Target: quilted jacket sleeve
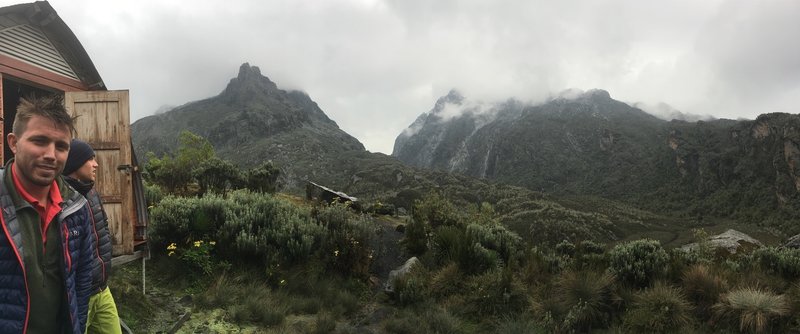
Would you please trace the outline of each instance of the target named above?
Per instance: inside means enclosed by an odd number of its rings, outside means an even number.
[[[90,212],[87,204],[77,214],[81,220],[81,234],[80,255],[76,264],[76,288],[78,312],[81,328],[85,328],[87,318],[89,298],[92,292],[91,286],[94,263],[98,259],[94,254],[94,242]]]

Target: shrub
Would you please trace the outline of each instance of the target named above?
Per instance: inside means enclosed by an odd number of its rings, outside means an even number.
[[[159,159],[152,152],[148,152],[147,157],[148,161],[145,166],[145,176],[148,180],[165,188],[172,194],[179,194],[187,192],[187,188],[194,178],[192,170],[215,155],[214,150],[210,143],[204,138],[188,131],[182,131],[179,135],[179,145],[178,150],[174,157],[165,154]]]
[[[373,221],[363,215],[356,216],[343,204],[333,204],[333,205],[319,209],[316,218],[317,222],[326,228],[326,232],[321,249],[321,257],[327,267],[341,274],[359,278],[367,278],[369,274],[369,269],[372,262],[374,251],[371,246],[376,237],[376,229]]]
[[[419,256],[425,253],[428,248],[428,226],[425,221],[412,218],[406,225],[405,232],[404,231],[405,236],[401,242],[409,253],[415,256]]]
[[[273,165],[271,161],[268,161],[245,172],[243,176],[246,188],[254,192],[273,193],[279,189],[278,178],[280,174],[280,170]]]
[[[605,245],[601,243],[597,243],[593,241],[589,240],[584,240],[579,243],[578,248],[578,252],[582,254],[605,254]]]
[[[250,260],[259,261],[264,264],[282,264],[293,265],[306,261],[320,245],[325,232],[325,228],[314,222],[308,212],[288,203],[278,200],[268,194],[260,194],[239,190],[228,195],[229,208],[225,222],[218,234],[218,245],[222,245],[221,252],[233,260]]]
[[[240,170],[233,164],[227,160],[223,160],[217,157],[212,157],[197,165],[192,172],[199,186],[199,192],[201,195],[209,192],[222,193],[241,183],[242,176]]]
[[[484,225],[472,223],[467,225],[466,232],[468,238],[478,243],[485,248],[496,252],[505,263],[509,262],[519,248],[522,242],[521,238],[515,233],[508,230],[500,224]]]
[[[623,327],[627,330],[634,333],[669,333],[689,329],[693,323],[691,316],[692,307],[690,303],[679,289],[662,283],[657,283],[652,287],[636,294],[632,307],[623,317]]]
[[[669,257],[658,241],[647,239],[642,239],[620,244],[614,247],[609,254],[611,272],[621,281],[628,284],[639,287],[644,287],[649,286],[652,281],[664,274]]]
[[[556,282],[556,295],[560,296],[563,307],[571,315],[566,327],[572,328],[579,331],[584,332],[594,328],[608,326],[610,319],[610,305],[611,289],[614,279],[609,273],[590,271],[567,271],[560,276]]]
[[[202,198],[188,198],[168,196],[152,208],[150,217],[149,236],[151,244],[156,249],[161,249],[172,242],[183,245],[195,240],[214,239],[217,229],[226,221],[226,210],[227,204],[225,200],[217,196],[209,196]]]
[[[555,249],[556,253],[562,255],[571,257],[575,255],[576,249],[576,245],[571,242],[567,240],[563,240],[563,241],[557,244],[556,243]]]
[[[437,193],[431,192],[425,196],[422,200],[415,201],[412,211],[412,218],[414,221],[423,222],[434,229],[440,226],[453,226],[462,223],[463,219],[460,215],[458,209],[449,201]]]
[[[426,276],[424,270],[419,266],[414,266],[408,274],[396,278],[394,282],[394,290],[393,299],[400,305],[405,306],[417,304],[427,299],[428,291],[426,284]]]
[[[793,281],[800,278],[800,249],[765,247],[756,250],[751,253],[752,261],[763,271],[769,274],[779,275],[788,281]]]
[[[740,331],[750,331],[758,333],[764,333],[774,326],[779,327],[774,321],[788,315],[790,311],[789,302],[784,295],[777,295],[771,292],[754,288],[740,288],[731,291],[721,297],[719,302],[713,308],[717,316],[730,325],[737,323]]]
[[[156,205],[166,196],[159,186],[150,182],[144,181],[144,192],[145,198],[148,208],[152,207]]]

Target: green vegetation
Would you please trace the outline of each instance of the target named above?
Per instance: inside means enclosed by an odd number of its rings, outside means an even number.
[[[564,333],[600,331],[619,332],[725,332],[729,331],[780,332],[800,329],[796,251],[768,247],[720,257],[702,247],[688,252],[664,249],[658,241],[645,239],[618,243],[612,247],[593,241],[560,241],[551,247],[536,247],[502,225],[495,209],[488,203],[462,210],[435,192],[416,200],[404,234],[405,256],[417,255],[421,264],[394,282],[394,293],[385,293],[376,281],[386,279],[387,272],[375,272],[380,264],[377,241],[382,233],[394,233],[394,228],[381,228],[382,216],[357,213],[344,204],[304,203],[288,196],[234,189],[225,193],[193,197],[166,196],[152,207],[150,236],[153,249],[149,282],[157,290],[190,295],[194,317],[211,317],[203,322],[183,325],[190,331],[219,331],[215,325],[247,332],[300,333],[306,332],[467,333],[501,332]],[[138,279],[119,281],[116,275],[111,281],[123,318],[138,331],[156,330],[149,321],[161,304],[135,294]],[[409,239],[426,247],[412,250]],[[423,233],[408,233],[415,223]],[[728,281],[746,285],[731,287]],[[390,267],[401,265],[396,259]]]
[[[153,190],[148,190],[148,200],[161,198],[163,193],[178,195],[202,195],[206,193],[223,193],[232,189],[248,189],[253,191],[275,193],[279,188],[278,178],[281,172],[270,162],[264,162],[257,166],[245,171],[241,171],[232,163],[217,157],[213,147],[207,139],[188,131],[181,131],[179,138],[179,146],[176,154],[170,155],[165,153],[160,159],[152,152],[148,152],[145,167],[145,176],[150,183],[159,187],[158,194]]]

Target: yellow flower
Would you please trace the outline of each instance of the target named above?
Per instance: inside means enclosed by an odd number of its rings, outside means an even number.
[[[215,241],[210,241],[209,244],[213,246],[217,244],[216,243]]]
[[[168,254],[168,256],[170,256],[174,255],[175,252],[174,251],[170,251]]]
[[[171,243],[171,244],[167,246],[167,250],[175,250],[177,247],[175,243]]]
[[[335,250],[334,253],[335,256],[338,256],[339,254],[339,250]]]
[[[202,241],[195,241],[194,244],[195,247],[200,247],[200,246],[202,243]]]

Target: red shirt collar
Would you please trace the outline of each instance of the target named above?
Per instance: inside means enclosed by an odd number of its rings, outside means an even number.
[[[42,235],[44,240],[46,241],[46,232],[50,223],[61,210],[61,205],[63,202],[58,185],[54,179],[53,183],[49,190],[47,202],[43,204],[39,202],[39,200],[33,197],[22,185],[20,180],[18,179],[16,171],[16,163],[14,163],[11,168],[13,181],[16,188],[21,197],[32,205],[39,214],[42,222]]]

